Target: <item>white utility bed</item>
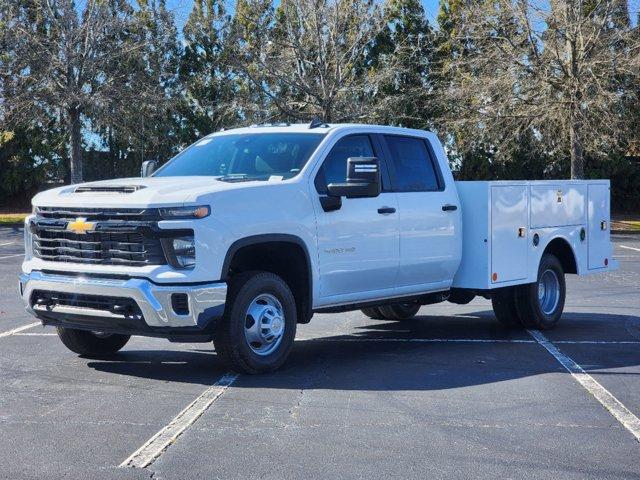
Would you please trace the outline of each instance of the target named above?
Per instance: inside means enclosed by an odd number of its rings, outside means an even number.
[[[461,203],[463,232],[462,262],[453,282],[453,288],[492,289],[537,281],[537,271],[541,256],[552,238],[561,237],[556,243],[566,242],[575,255],[577,273],[582,275],[615,269],[616,263],[612,258],[610,238],[610,184],[608,180],[563,180],[559,181],[482,181],[456,182]]]

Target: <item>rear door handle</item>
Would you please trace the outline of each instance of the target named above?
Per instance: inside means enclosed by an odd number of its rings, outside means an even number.
[[[456,205],[452,205],[448,204],[447,205],[443,205],[442,208],[443,211],[456,211],[458,207]]]
[[[396,212],[396,209],[392,207],[382,207],[377,209],[378,213],[384,215],[392,214]]]

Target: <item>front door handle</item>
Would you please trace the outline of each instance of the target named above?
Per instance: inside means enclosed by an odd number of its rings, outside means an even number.
[[[458,207],[456,205],[452,205],[448,204],[447,205],[443,205],[442,208],[443,211],[456,211]]]
[[[382,207],[377,209],[378,213],[384,215],[392,214],[396,212],[396,209],[392,207]]]

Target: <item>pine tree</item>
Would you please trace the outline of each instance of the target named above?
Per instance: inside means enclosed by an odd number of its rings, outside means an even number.
[[[371,68],[388,71],[388,78],[382,82],[373,99],[375,111],[374,122],[392,124],[415,128],[428,128],[432,114],[429,99],[431,87],[430,74],[430,62],[433,51],[434,34],[426,18],[423,6],[419,0],[387,0],[383,5],[383,17],[384,29],[378,36],[370,54]]]
[[[231,18],[226,12],[222,0],[194,0],[193,8],[183,30],[184,42],[184,52],[180,65],[180,80],[184,90],[180,111],[184,121],[181,138],[187,142],[222,128],[235,125],[240,119],[237,106],[233,104],[237,87],[236,82],[227,62],[229,34]]]

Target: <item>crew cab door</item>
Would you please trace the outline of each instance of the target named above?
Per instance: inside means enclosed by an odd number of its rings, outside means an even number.
[[[326,196],[328,183],[342,183],[346,181],[348,157],[379,157],[380,148],[376,148],[372,136],[365,134],[353,134],[338,139],[324,160],[315,177],[317,224],[318,254],[320,278],[320,302],[325,305],[364,300],[392,294],[395,286],[399,257],[398,207],[396,194],[388,191],[389,179],[384,161],[380,158],[383,191],[377,198],[341,198],[341,205],[336,209],[323,208],[319,198]]]
[[[442,290],[449,287],[458,267],[461,256],[460,221],[460,209],[457,194],[449,170],[443,173],[438,163],[434,149],[427,138],[390,134],[380,135],[385,151],[393,191],[397,194],[400,237],[400,254],[397,284],[399,294]],[[445,178],[449,179],[449,184],[445,184]]]

